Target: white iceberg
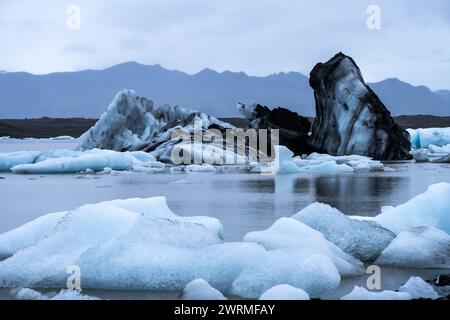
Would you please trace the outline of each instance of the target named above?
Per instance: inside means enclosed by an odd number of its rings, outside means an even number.
[[[271,288],[265,292],[260,296],[259,300],[310,300],[308,293],[301,289],[292,287],[292,286],[285,284],[281,284]]]
[[[294,154],[291,150],[284,146],[274,146],[275,155],[275,159],[270,168],[272,174],[282,174],[297,173],[301,172],[300,168],[296,164],[293,159]]]
[[[444,146],[450,143],[450,128],[427,128],[425,129],[408,129],[411,139],[412,145],[414,149],[427,148],[430,146],[428,145]]]
[[[365,271],[361,262],[347,254],[328,240],[318,231],[295,219],[289,218],[281,218],[274,223],[268,230],[251,232],[245,235],[244,241],[258,243],[268,250],[287,248],[299,249],[302,254],[298,254],[298,258],[302,258],[307,259],[311,256],[316,255],[322,255],[330,259],[336,267],[339,272],[342,276],[352,276],[365,273]]]
[[[406,292],[399,292],[388,290],[379,292],[375,292],[369,291],[363,287],[355,286],[353,290],[348,295],[341,297],[341,300],[412,300],[412,296]]]
[[[400,287],[399,290],[401,292],[405,292],[411,295],[412,299],[438,299],[439,295],[432,286],[419,277],[411,277],[407,282],[407,283]]]
[[[60,150],[52,150],[39,153],[33,152],[24,152],[24,158],[27,154],[30,162],[16,165],[10,168],[12,172],[22,174],[70,173],[74,173],[88,171],[93,171],[98,172],[106,169],[113,170],[129,170],[155,167],[159,168],[163,167],[153,156],[144,152],[119,152],[108,150],[95,149],[82,152],[80,151],[66,150],[62,149]],[[14,159],[15,154],[9,154],[10,159]],[[4,155],[5,159],[9,156]]]
[[[338,270],[331,258],[322,254],[305,255],[302,248],[288,248],[284,249],[278,249],[269,251],[252,259],[250,264],[242,271],[232,285],[230,293],[245,298],[258,298],[265,292],[274,286],[281,284],[287,284],[294,287],[301,288],[305,291],[312,297],[319,297],[337,289],[340,283],[341,278]]]
[[[2,234],[0,234],[0,260],[11,256],[20,250],[33,245],[52,232],[61,219],[67,212],[59,212],[46,215],[38,218],[17,228]]]
[[[325,163],[330,163],[327,165],[332,166],[334,163],[336,168],[340,168],[342,172],[363,171],[381,171],[385,169],[381,161],[375,160],[369,157],[357,155],[341,156],[334,156],[326,154],[313,153],[305,158],[295,157],[296,164],[302,167],[313,167],[320,164]],[[349,167],[353,170],[350,170],[346,167]],[[339,172],[339,169],[336,170]]]
[[[450,268],[450,236],[445,232],[430,226],[413,227],[408,230],[401,232],[381,254],[375,264],[395,267],[408,268]]]
[[[165,197],[152,197],[154,198],[142,199],[138,198],[122,200],[116,200],[99,203],[95,205],[88,205],[94,209],[100,211],[105,207],[110,207],[114,209],[121,209],[136,212],[148,219],[169,219],[172,221],[183,223],[184,222],[202,225],[206,227],[211,233],[219,238],[223,238],[223,227],[218,219],[207,217],[179,217],[168,208]],[[6,233],[0,234],[0,258],[5,258],[11,256],[21,250],[34,245],[55,231],[56,226],[68,212],[66,211],[56,213],[48,214],[38,218]]]
[[[12,292],[14,299],[19,300],[99,300],[98,298],[91,296],[81,294],[81,291],[67,289],[63,289],[58,293],[54,295],[47,294],[43,294],[39,292],[29,288],[22,288],[17,290],[13,290]]]
[[[0,153],[0,171],[8,171],[13,167],[17,165],[33,163],[35,160],[40,154],[40,152],[34,151],[17,151],[19,152],[5,153]]]
[[[414,150],[410,152],[416,162],[421,162],[442,163],[450,163],[450,145],[448,145],[441,147],[433,145],[429,145],[428,148],[422,148]]]
[[[373,219],[386,228],[398,234],[403,231],[415,226],[429,225],[444,231],[450,234],[450,219],[449,215],[450,207],[450,183],[438,183],[430,186],[426,192],[419,195],[407,202],[391,209],[386,210],[382,213]]]
[[[373,222],[365,221],[357,221],[346,216],[338,210],[326,204],[318,203],[313,203],[292,217],[308,225],[323,234],[327,240],[335,244],[345,252],[358,259],[364,261],[374,261],[389,244],[394,239],[395,234],[388,230]]]
[[[439,298],[439,294],[434,290],[434,288],[419,277],[411,277],[407,282],[396,291],[387,290],[385,291],[369,291],[366,289],[361,287],[355,286],[351,293],[347,295],[342,297],[341,300],[402,300],[425,299],[435,299]]]
[[[82,135],[79,139],[79,146],[80,150],[99,148],[119,151],[134,150],[138,150],[145,146],[152,135],[160,129],[162,124],[154,118],[150,111],[153,109],[153,102],[144,98],[139,98],[133,90],[121,90],[115,97],[95,125]]]
[[[182,298],[184,300],[227,300],[223,294],[219,291],[211,286],[209,283],[202,279],[196,279],[187,284],[183,291]]]

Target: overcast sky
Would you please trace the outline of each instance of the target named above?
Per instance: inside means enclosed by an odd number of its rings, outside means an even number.
[[[352,56],[360,66],[367,81],[376,81],[391,77],[397,77],[416,85],[423,84],[435,89],[450,89],[450,0],[340,0],[303,1],[299,0],[97,0],[38,0],[0,0],[0,70],[39,73],[103,68],[119,63],[132,60],[145,64],[160,64],[164,67],[194,73],[206,67],[221,71],[243,71],[251,75],[265,75],[282,71],[299,71],[307,75],[317,62],[327,60],[340,50]],[[381,10],[381,30],[367,29],[367,6],[377,4]],[[76,4],[81,10],[81,27],[78,31],[67,28],[67,7]]]

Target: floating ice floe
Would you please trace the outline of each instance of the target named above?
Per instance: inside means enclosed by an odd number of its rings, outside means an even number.
[[[342,297],[341,300],[411,300],[412,298],[410,294],[406,292],[399,292],[388,290],[383,291],[379,292],[373,292],[369,291],[363,287],[355,286],[353,290],[347,295]]]
[[[82,273],[82,288],[144,290],[182,290],[191,281],[202,278],[220,291],[248,298],[258,298],[265,291],[278,284],[286,284],[303,289],[314,298],[336,289],[340,282],[340,275],[360,274],[362,264],[344,253],[326,240],[316,231],[303,224],[304,237],[309,239],[308,246],[317,250],[292,247],[268,250],[258,244],[245,242],[222,243],[222,226],[217,219],[205,217],[179,217],[169,210],[163,198],[114,200],[93,205],[85,205],[64,214],[41,218],[0,237],[1,248],[6,248],[2,255],[13,255],[0,263],[0,287],[64,287],[67,279],[66,267],[73,265],[79,266]],[[292,219],[297,225],[301,223]]]
[[[19,300],[101,300],[96,297],[81,294],[81,292],[76,290],[62,289],[59,293],[55,294],[43,294],[39,292],[29,288],[22,288],[17,290],[13,290],[11,293],[14,299]]]
[[[443,163],[450,163],[450,144],[441,147],[433,145],[429,145],[428,148],[422,148],[414,150],[410,152],[416,162],[420,162]]]
[[[61,149],[41,152],[24,152],[0,153],[0,170],[10,170],[15,173],[25,174],[30,173],[38,174],[49,173],[74,173],[88,171],[93,171],[98,172],[108,168],[111,170],[130,170],[151,172],[151,168],[154,171],[160,171],[164,168],[164,164],[157,162],[155,158],[150,154],[138,151],[132,152],[119,152],[108,150],[95,149],[82,152],[70,150]]]
[[[441,147],[450,144],[450,128],[428,128],[424,129],[408,129],[413,150],[414,149],[427,148],[431,145],[433,145]]]
[[[400,233],[381,254],[375,264],[387,266],[409,268],[450,268],[450,235],[443,231],[430,226],[418,226],[409,229]]]
[[[216,172],[217,169],[212,165],[204,163],[205,164],[199,165],[194,164],[186,166],[185,169],[186,172]]]
[[[196,279],[187,284],[183,291],[182,298],[184,300],[227,300],[223,294],[219,291],[211,286],[209,283],[202,279]]]
[[[407,282],[407,283],[400,287],[399,290],[401,292],[405,292],[411,295],[412,299],[438,299],[439,295],[432,286],[419,277],[411,277]]]
[[[258,297],[265,291],[278,284],[287,284],[305,290],[311,297],[319,297],[323,294],[334,290],[339,286],[341,276],[353,276],[365,273],[365,271],[361,262],[345,253],[335,245],[325,239],[321,233],[294,219],[288,218],[281,218],[267,230],[248,233],[244,238],[244,241],[257,243],[269,250],[263,260],[255,261],[253,267],[247,268],[233,284],[231,293],[244,297]]]
[[[280,284],[271,288],[265,292],[260,296],[259,300],[310,300],[308,293],[301,289],[292,287],[292,286],[284,284]]]
[[[425,299],[435,299],[439,298],[439,294],[434,290],[434,288],[419,277],[411,277],[406,284],[400,287],[398,291],[392,291],[388,290],[379,292],[368,291],[367,289],[361,287],[355,286],[351,293],[341,298],[341,300],[402,300]]]
[[[449,216],[450,204],[450,183],[439,183],[430,186],[427,191],[415,197],[409,201],[401,205],[386,210],[373,219],[386,228],[398,234],[402,231],[409,229],[410,227],[417,226],[429,225],[442,230],[450,234],[450,220]]]
[[[347,156],[333,156],[325,154],[312,153],[312,154],[306,157],[293,157],[294,153],[284,146],[275,146],[275,160],[266,171],[273,174],[304,173],[322,173],[326,174],[341,173],[352,173],[356,171],[382,171],[384,168],[383,164],[379,161],[372,160],[371,158],[357,155]]]
[[[41,154],[41,152],[33,151],[17,151],[19,152],[5,153],[0,153],[0,171],[8,171],[13,167],[17,165],[33,163],[37,157]]]
[[[374,261],[391,242],[394,238],[395,234],[372,221],[357,221],[346,216],[338,210],[326,204],[318,203],[313,203],[292,217],[298,220],[321,232],[327,240],[335,244],[345,252],[358,259],[364,261]]]

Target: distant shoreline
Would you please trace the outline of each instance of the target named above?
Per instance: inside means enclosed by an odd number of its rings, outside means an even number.
[[[77,138],[95,124],[98,119],[82,118],[52,118],[44,117],[36,119],[0,119],[0,136],[9,136],[13,138],[47,138],[59,136],[71,136]],[[405,116],[398,116],[394,117],[395,121],[404,128],[410,128],[415,129],[419,128],[442,127],[450,127],[450,116],[414,115],[409,115]],[[245,127],[248,122],[246,119],[236,117],[232,118],[219,118],[222,120],[230,123],[238,127]],[[309,121],[313,122],[314,118],[309,117]]]

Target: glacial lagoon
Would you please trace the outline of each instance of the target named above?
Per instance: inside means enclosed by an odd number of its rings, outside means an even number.
[[[349,215],[372,216],[379,214],[383,206],[395,206],[406,202],[415,196],[426,191],[429,185],[440,182],[450,182],[450,164],[416,163],[407,161],[383,164],[393,170],[381,172],[361,172],[346,174],[325,174],[303,173],[284,175],[264,175],[250,172],[244,168],[232,168],[214,173],[154,173],[121,172],[89,174],[21,175],[4,172],[0,173],[0,191],[2,195],[2,202],[0,234],[48,213],[72,209],[84,204],[119,199],[165,196],[170,210],[181,216],[211,216],[219,219],[224,227],[224,242],[240,241],[247,232],[268,229],[278,218],[291,216],[315,201],[326,203]],[[436,270],[405,270],[384,268],[383,289],[396,289],[412,275],[420,275],[426,279],[431,279],[442,271]],[[29,142],[0,142],[0,152],[69,148],[74,146],[74,142],[60,141],[40,141]],[[102,298],[164,299],[178,297],[179,292],[151,292],[89,290],[85,291]],[[342,280],[339,290],[323,298],[336,298],[351,291],[354,285],[364,285],[367,276]],[[0,290],[0,298],[8,298],[9,290]]]

